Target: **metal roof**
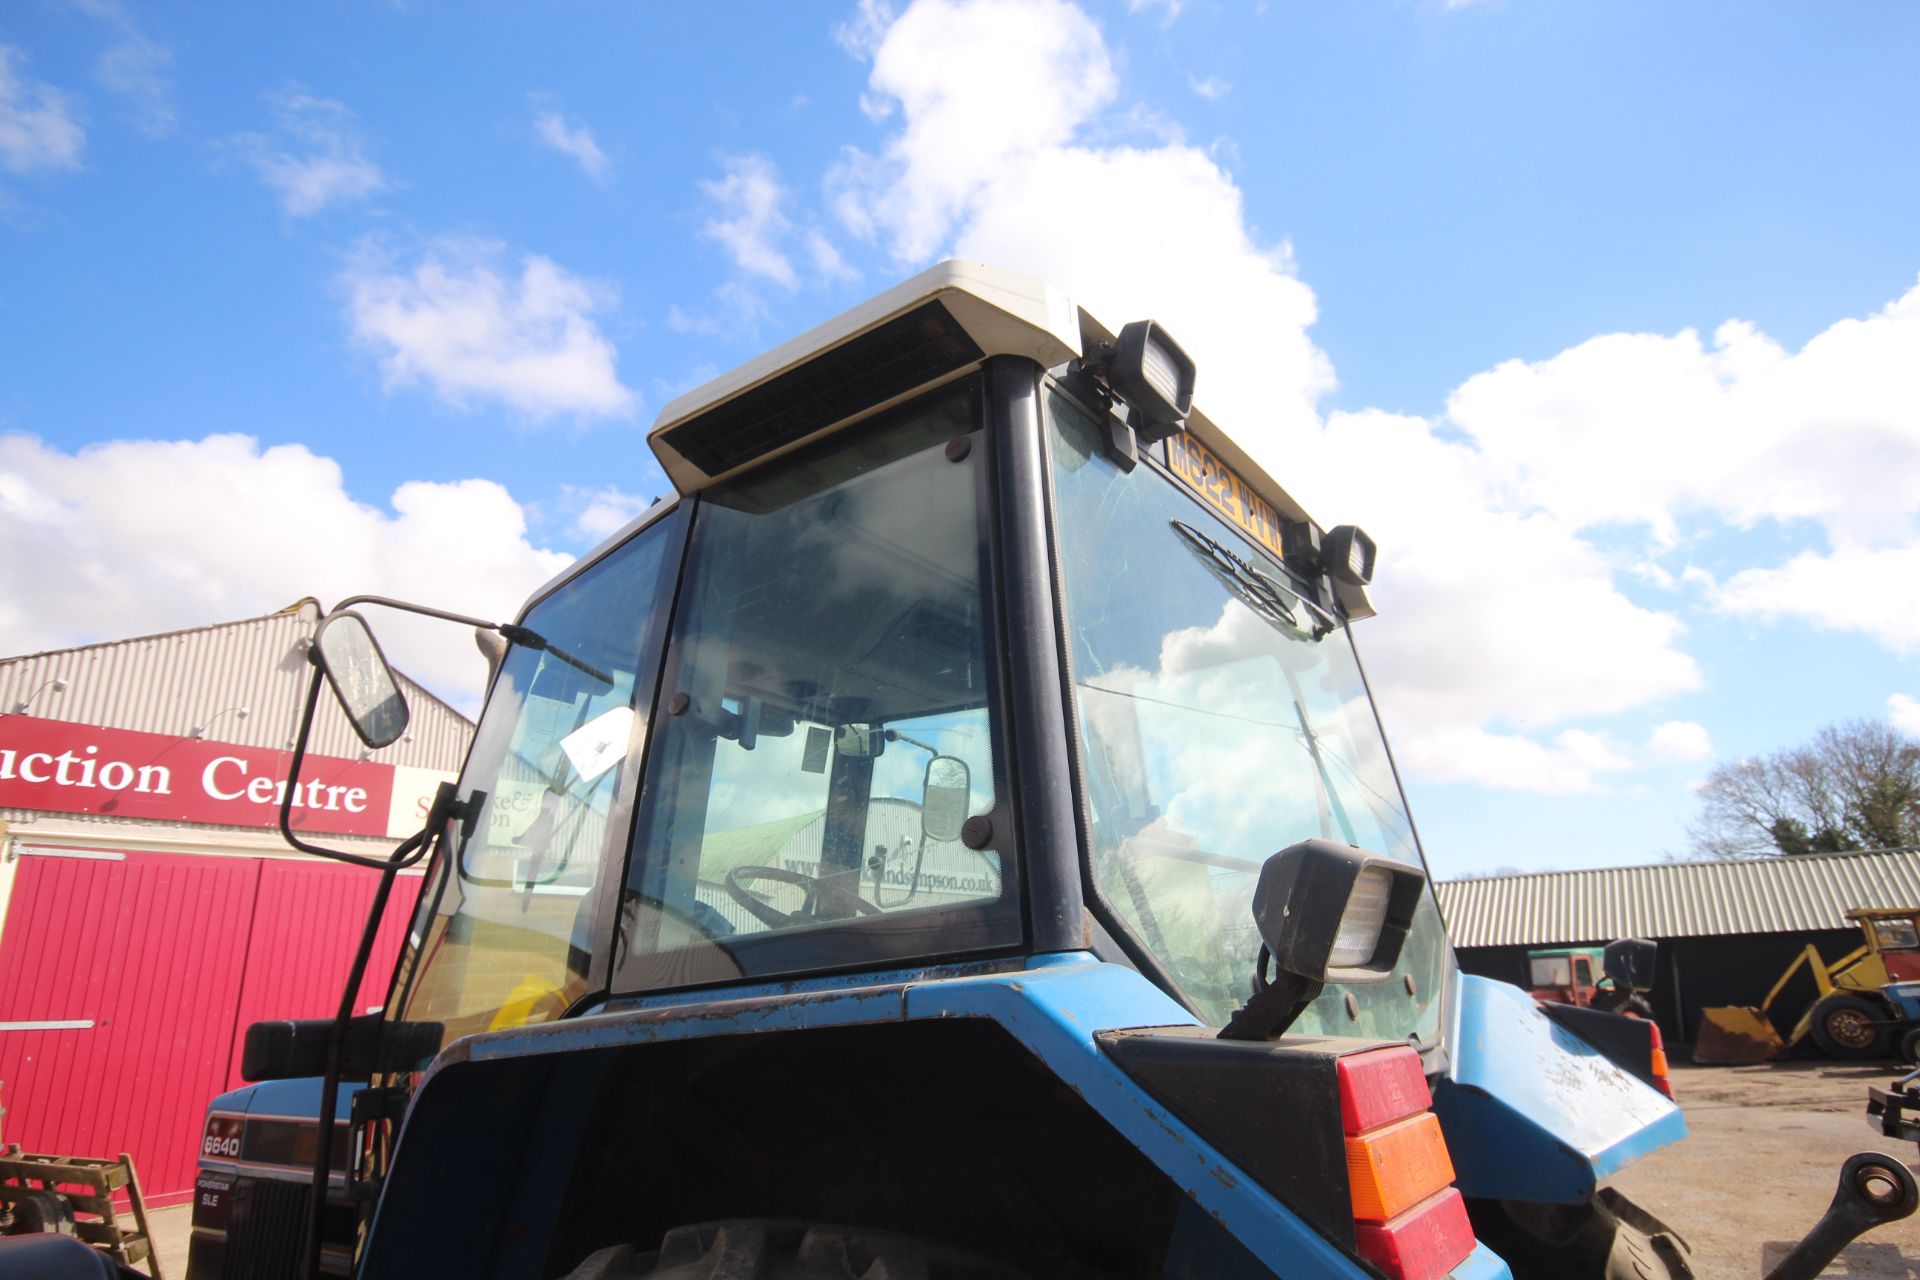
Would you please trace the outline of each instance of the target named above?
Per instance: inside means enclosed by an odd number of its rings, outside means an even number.
[[[267,616],[97,644],[0,659],[0,738],[19,701],[28,701],[26,716],[185,737],[201,726],[207,739],[241,746],[287,750],[293,746],[310,671],[305,654],[321,612],[317,601],[307,598]],[[368,756],[377,762],[455,773],[463,762],[474,725],[405,675],[398,676],[413,715],[403,740]],[[322,693],[309,748],[319,754],[348,758],[361,757],[363,749],[332,698]],[[24,811],[0,810],[0,821],[25,819]]]
[[[1856,928],[1844,916],[1855,907],[1920,907],[1920,848],[1730,861],[1696,861],[1445,881],[1435,886],[1452,941],[1460,947],[1597,943],[1620,937],[1673,938]]]

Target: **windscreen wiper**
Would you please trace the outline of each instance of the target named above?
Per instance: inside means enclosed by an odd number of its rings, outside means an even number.
[[[1169,522],[1197,550],[1206,555],[1214,570],[1230,582],[1249,605],[1272,621],[1282,622],[1297,631],[1309,632],[1313,640],[1318,641],[1337,628],[1336,621],[1304,596],[1288,591],[1269,575],[1238,555],[1222,543],[1178,519]],[[1303,626],[1293,608],[1294,603],[1304,606],[1311,616],[1312,627]]]

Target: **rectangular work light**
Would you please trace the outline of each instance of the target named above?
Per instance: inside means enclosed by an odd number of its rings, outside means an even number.
[[[1264,947],[1255,981],[1256,995],[1227,1023],[1220,1036],[1232,1039],[1269,1039],[1282,1033],[1327,983],[1356,984],[1382,981],[1392,974],[1419,902],[1425,878],[1419,870],[1351,846],[1318,839],[1299,842],[1275,854],[1262,867],[1251,908]],[[1277,971],[1270,985],[1264,973],[1268,957]]]
[[[1143,320],[1124,325],[1110,352],[1105,374],[1113,391],[1134,412],[1130,422],[1141,439],[1151,444],[1180,430],[1192,408],[1196,369],[1192,360],[1155,321]]]

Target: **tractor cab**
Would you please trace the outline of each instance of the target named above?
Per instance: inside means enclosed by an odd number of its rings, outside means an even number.
[[[1845,917],[1860,926],[1867,953],[1877,957],[1885,972],[1879,983],[1920,981],[1920,911],[1912,908],[1863,908],[1849,911]]]
[[[1615,1245],[1680,1258],[1658,1221],[1598,1191],[1619,1165],[1686,1132],[1677,1108],[1646,1081],[1660,1054],[1649,1023],[1593,1011],[1576,1034],[1517,989],[1457,971],[1352,632],[1369,615],[1375,547],[1357,527],[1320,525],[1193,400],[1196,364],[1152,321],[1111,329],[1045,284],[973,264],[943,263],[666,406],[648,441],[675,491],[536,593],[511,624],[467,618],[492,662],[490,690],[464,771],[380,874],[426,859],[425,883],[382,1008],[320,1024],[263,1024],[247,1037],[248,1078],[322,1077],[313,1114],[340,1116],[333,1168],[316,1141],[305,1233],[247,1222],[246,1167],[209,1169],[202,1199],[231,1207],[196,1233],[194,1280],[213,1280],[246,1239],[253,1275],[337,1256],[359,1276],[819,1275],[1500,1277],[1531,1249],[1548,1260],[1521,1274],[1603,1275]],[[321,622],[309,708],[327,681],[370,746],[403,733],[406,713],[361,613],[398,603],[364,597]],[[228,1095],[214,1110],[245,1130],[253,1100]]]
[[[1533,949],[1527,953],[1530,995],[1542,1002],[1590,1007],[1595,1001],[1601,957],[1599,948]]]

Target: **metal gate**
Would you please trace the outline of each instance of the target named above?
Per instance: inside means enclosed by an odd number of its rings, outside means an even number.
[[[190,1197],[206,1102],[236,1084],[243,1028],[255,1019],[328,1016],[333,1013],[377,877],[357,868],[283,859],[21,846],[0,943],[0,1105],[6,1106],[6,1139],[32,1151],[91,1156],[133,1155],[150,1205],[178,1202]],[[420,881],[401,880],[379,940],[357,1008],[380,1003]]]

